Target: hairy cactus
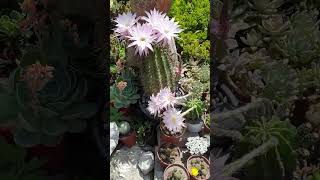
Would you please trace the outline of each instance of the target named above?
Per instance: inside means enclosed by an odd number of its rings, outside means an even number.
[[[145,95],[150,96],[153,94],[155,94],[165,87],[172,89],[170,90],[174,90],[175,80],[176,76],[175,75],[175,62],[170,56],[168,51],[163,49],[157,48],[155,48],[153,53],[141,60],[143,61],[140,68],[140,76],[141,82],[143,86]]]

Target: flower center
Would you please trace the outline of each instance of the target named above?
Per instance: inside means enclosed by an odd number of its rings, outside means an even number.
[[[145,37],[141,37],[140,40],[140,41],[144,41],[143,42],[147,39]]]
[[[166,33],[170,32],[166,29],[163,31]]]
[[[176,119],[177,121],[176,117],[172,117],[172,121],[175,125],[176,123]]]

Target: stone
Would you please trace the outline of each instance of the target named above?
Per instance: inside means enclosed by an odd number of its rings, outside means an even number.
[[[113,180],[126,180],[130,179],[135,180],[145,180],[146,178],[140,170],[139,171],[138,165],[139,159],[143,152],[141,148],[140,147],[135,145],[136,146],[130,147],[132,148],[124,147],[116,151],[111,159],[110,164],[110,179]]]
[[[117,126],[115,122],[111,122],[110,125],[110,155],[112,154],[118,144],[119,136],[119,131]]]
[[[141,171],[144,175],[146,175],[153,170],[154,166],[154,154],[150,151],[146,152],[142,153],[142,154],[139,159],[138,165]]]

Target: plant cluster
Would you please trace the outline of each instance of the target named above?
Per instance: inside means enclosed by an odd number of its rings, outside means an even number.
[[[210,145],[210,143],[207,138],[197,136],[195,137],[191,137],[187,138],[187,140],[186,144],[185,144],[189,151],[192,155],[202,155],[206,153],[207,152]]]
[[[210,173],[209,170],[209,165],[201,158],[192,158],[190,161],[190,167],[189,171],[191,171],[191,175],[197,178],[198,179],[205,179],[207,178],[209,173]]]
[[[174,0],[169,15],[175,17],[176,20],[180,22],[181,26],[184,30],[181,34],[178,42],[182,49],[183,55],[186,59],[193,59],[199,61],[205,61],[209,64],[209,57],[210,43],[208,35],[208,30],[210,10],[210,0],[195,0],[191,1],[179,0]]]
[[[91,75],[93,63],[96,69],[98,53],[93,50],[88,37],[84,34],[79,32],[78,26],[67,19],[53,17],[53,15],[47,12],[46,5],[41,2],[35,1],[25,1],[22,5],[23,15],[19,15],[19,33],[31,31],[32,39],[20,46],[21,56],[16,56],[18,64],[10,74],[8,78],[1,83],[0,92],[3,101],[0,102],[2,109],[0,114],[1,118],[1,126],[11,126],[14,135],[14,139],[17,144],[30,147],[37,144],[54,145],[58,143],[66,132],[74,133],[82,132],[86,128],[87,120],[96,114],[98,108],[96,103],[90,102],[86,99],[91,89],[89,85],[90,81],[87,77]],[[8,24],[12,24],[12,30],[16,28],[16,17],[12,16],[10,21],[6,16]],[[6,37],[14,37],[7,34]],[[33,21],[39,22],[34,25]],[[80,69],[83,74],[78,73]]]
[[[285,179],[291,176],[297,162],[306,161],[310,164],[317,164],[319,160],[315,160],[315,155],[319,148],[318,126],[310,122],[315,116],[310,115],[317,112],[315,108],[319,102],[319,73],[318,69],[320,44],[319,33],[319,3],[307,0],[290,2],[279,0],[256,0],[241,0],[239,1],[215,1],[213,9],[213,18],[210,31],[215,39],[217,63],[217,73],[219,77],[216,90],[218,99],[215,106],[221,108],[213,118],[214,123],[217,127],[216,135],[232,138],[236,144],[233,148],[233,157],[248,157],[244,154],[254,153],[256,148],[276,138],[278,143],[268,150],[255,157],[255,161],[242,166],[242,175],[237,175],[240,179],[244,178],[253,179],[271,179],[270,173],[279,179]],[[269,102],[263,108],[259,102],[261,98]]]
[[[164,162],[168,164],[172,164],[178,159],[180,159],[180,151],[178,147],[172,144],[166,144],[162,145],[159,149],[159,156]]]
[[[187,174],[186,176],[185,171],[182,170],[184,169],[179,168],[179,169],[175,167],[172,168],[172,169],[168,174],[167,180],[182,180],[188,177],[187,176]]]

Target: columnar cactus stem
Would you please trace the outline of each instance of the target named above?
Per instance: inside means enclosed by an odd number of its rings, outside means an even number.
[[[167,87],[173,90],[175,78],[174,73],[174,64],[170,62],[169,58],[170,58],[166,50],[163,49],[158,47],[154,47],[154,52],[150,54],[146,57],[142,59],[142,63],[140,67],[140,72],[141,82],[144,88],[144,91],[145,95],[149,96],[153,94],[157,94],[160,90],[161,89]]]

